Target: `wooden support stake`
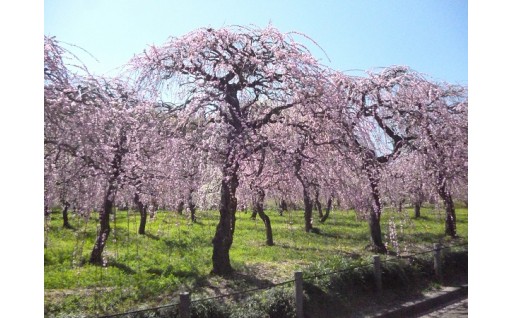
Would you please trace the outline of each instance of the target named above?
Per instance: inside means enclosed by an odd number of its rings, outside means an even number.
[[[295,285],[295,292],[296,308],[297,318],[304,318],[303,305],[303,279],[302,272],[298,271],[294,273]]]
[[[441,253],[441,244],[437,243],[435,243],[434,246],[434,266],[435,274],[436,278],[440,281],[442,280],[442,272]]]
[[[187,292],[182,292],[184,293],[180,293],[180,298],[179,296],[180,301],[179,304],[179,308],[180,318],[190,318],[190,302],[191,304],[190,298],[190,294]]]

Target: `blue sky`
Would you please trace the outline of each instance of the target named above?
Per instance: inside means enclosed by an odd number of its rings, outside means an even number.
[[[437,80],[464,85],[468,84],[468,1],[456,0],[436,0],[422,1],[416,0],[370,1],[366,0],[350,1],[271,1],[267,0],[253,1],[236,1],[232,0],[210,1],[111,0],[107,1],[91,0],[44,0],[44,34],[55,36],[58,40],[77,45],[85,49],[98,59],[99,63],[92,59],[84,57],[85,64],[95,73],[115,74],[114,69],[128,61],[133,55],[141,52],[150,44],[161,44],[170,36],[181,36],[197,28],[204,27],[215,28],[237,24],[264,27],[270,23],[283,32],[297,31],[305,34],[317,42],[325,51],[328,57],[312,43],[307,44],[314,56],[327,66],[350,74],[361,75],[361,71],[393,65],[406,65]]]

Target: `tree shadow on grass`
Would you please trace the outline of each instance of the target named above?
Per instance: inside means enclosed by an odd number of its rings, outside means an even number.
[[[199,272],[196,268],[190,268],[184,269],[180,268],[176,268],[172,265],[168,265],[161,273],[162,276],[167,277],[171,275],[181,278],[191,278],[195,280],[195,281],[199,280],[201,276]]]
[[[269,288],[275,285],[271,280],[261,278],[257,276],[258,269],[254,266],[248,266],[242,263],[234,265],[235,269],[231,274],[220,276],[214,274],[210,274],[206,276],[197,276],[194,286],[207,289],[217,296],[224,295],[230,295],[231,299],[236,300],[242,299],[248,295],[252,294],[250,291]]]
[[[176,240],[164,239],[164,242],[167,247],[171,249],[186,249],[190,248],[190,244],[191,243],[178,240]]]
[[[110,267],[118,268],[119,269],[126,274],[132,275],[137,273],[137,272],[130,267],[125,264],[117,262],[118,261],[111,261],[113,262],[109,262],[107,266]]]
[[[321,231],[317,233],[318,235],[330,238],[332,238],[340,240],[350,240],[363,241],[367,241],[369,238],[369,233],[363,232],[364,231],[353,233],[355,232],[344,232],[342,231],[338,233],[329,233]]]
[[[328,218],[325,222],[320,223],[320,224],[328,226],[335,226],[341,228],[339,229],[348,228],[353,228],[358,229],[367,228],[368,224],[366,220],[349,222],[331,221],[330,223]]]
[[[304,246],[300,247],[292,246],[288,244],[284,243],[285,244],[280,243],[276,243],[274,246],[278,248],[289,249],[290,249],[298,251],[305,251],[303,252],[310,251],[318,251],[319,249],[320,248],[312,247],[306,247]]]
[[[274,285],[272,281],[267,279],[263,279],[259,278],[252,274],[247,273],[252,270],[250,270],[247,266],[244,266],[244,272],[240,271],[237,271],[233,273],[232,278],[237,281],[242,283],[248,287],[258,288],[262,288],[269,287]]]
[[[70,230],[74,232],[78,231],[77,230],[77,228],[69,224],[65,225],[64,226],[63,224],[62,229],[66,230]]]
[[[205,223],[200,220],[197,219],[190,224],[193,225],[205,226]]]
[[[412,216],[411,215],[411,220],[414,221],[422,220],[424,221],[428,221],[432,218],[431,217],[423,215],[418,216],[420,217]]]
[[[416,242],[420,242],[424,243],[426,242],[433,243],[437,243],[441,241],[442,241],[445,236],[443,232],[443,234],[435,234],[428,232],[415,232],[417,233],[413,233],[406,235],[409,237],[406,241]]]
[[[145,233],[144,235],[149,238],[155,240],[160,240],[160,237],[156,235],[149,233]]]
[[[319,251],[319,248],[310,247],[306,247],[304,246],[300,247],[292,246],[286,243],[276,243],[274,246],[278,248],[289,249],[290,249],[301,252],[315,252]],[[359,259],[361,258],[361,254],[352,252],[348,252],[343,250],[342,249],[335,246],[330,247],[332,248],[327,249],[323,249],[323,251],[329,250],[330,252],[338,254],[342,254],[352,259]]]

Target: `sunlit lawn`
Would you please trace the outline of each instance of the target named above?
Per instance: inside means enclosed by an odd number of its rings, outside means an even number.
[[[96,234],[97,214],[93,214],[88,222],[78,217],[70,218],[75,230],[63,229],[61,214],[57,211],[52,214],[45,240],[45,307],[48,312],[87,310],[94,309],[98,312],[113,312],[137,306],[142,302],[157,304],[168,302],[170,296],[184,290],[203,292],[206,287],[216,284],[227,290],[235,288],[250,288],[250,282],[227,282],[223,279],[210,276],[212,247],[211,240],[214,234],[219,214],[214,211],[198,212],[198,223],[191,224],[185,215],[178,215],[174,212],[158,211],[153,219],[148,220],[146,235],[137,235],[139,216],[135,211],[117,211],[111,222],[112,230],[104,253],[105,267],[90,266],[86,262],[92,249]],[[250,212],[238,212],[234,240],[230,255],[232,264],[236,271],[250,276],[257,280],[276,282],[292,279],[294,270],[310,268],[341,258],[365,258],[374,254],[367,248],[370,242],[367,223],[352,211],[333,211],[325,223],[320,223],[318,215],[314,216],[314,226],[320,230],[319,234],[304,232],[303,211],[286,212],[282,217],[274,210],[265,212],[271,217],[275,246],[265,246],[265,231],[263,223],[259,218],[252,221]],[[412,209],[406,209],[401,213],[384,211],[381,221],[383,237],[390,251],[401,254],[412,254],[430,249],[434,243],[459,244],[467,242],[468,226],[467,208],[457,209],[457,233],[461,237],[454,242],[444,235],[444,211],[432,208],[423,208],[419,219],[414,218]],[[390,229],[394,226],[398,239],[390,239]]]

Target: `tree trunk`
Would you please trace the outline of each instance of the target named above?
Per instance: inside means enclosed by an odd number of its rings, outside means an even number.
[[[147,220],[147,205],[142,203],[140,200],[140,196],[137,192],[134,197],[134,203],[135,203],[140,214],[140,222],[138,232],[138,234],[143,235],[145,234],[145,228]]]
[[[266,232],[266,245],[270,246],[274,246],[272,231],[270,218],[265,214],[264,209],[264,205],[265,191],[259,187],[255,187],[254,191],[253,202],[253,214],[257,213],[264,223]]]
[[[446,218],[445,221],[445,234],[451,236],[451,237],[455,237],[457,236],[456,231],[456,217],[454,205],[451,195],[448,195],[445,201]]]
[[[310,197],[306,187],[303,187],[304,206],[305,212],[304,211],[305,225],[305,231],[308,232],[312,231],[313,227],[312,222],[312,217],[313,203]]]
[[[177,213],[180,215],[184,214],[183,213],[184,205],[184,201],[179,201],[177,208]]]
[[[283,216],[283,212],[288,210],[287,204],[285,200],[283,199],[281,199],[279,203],[279,206],[278,211],[280,216]]]
[[[457,237],[456,230],[456,218],[454,204],[450,193],[446,192],[441,192],[440,194],[444,202],[445,210],[445,234],[454,238]]]
[[[437,182],[438,193],[443,200],[445,208],[445,235],[448,235],[454,238],[457,237],[456,230],[456,218],[454,205],[452,197],[449,191],[446,186],[446,181],[443,174],[439,174]]]
[[[64,207],[62,212],[63,218],[63,227],[67,229],[72,229],[74,228],[70,225],[68,217],[68,209],[70,205],[69,202],[65,201],[63,205],[63,207]]]
[[[375,251],[379,253],[386,253],[387,250],[382,240],[382,235],[380,223],[380,219],[382,208],[380,198],[380,193],[378,188],[378,184],[379,176],[372,176],[371,172],[368,172],[369,179],[372,192],[373,204],[372,208],[370,210],[370,216],[368,220],[369,224],[371,239],[372,244]],[[379,174],[376,170],[374,173]]]
[[[258,211],[258,214],[264,223],[265,224],[266,236],[266,245],[268,246],[272,246],[274,245],[273,238],[271,223],[270,218],[264,213],[263,209]]]
[[[403,199],[399,201],[398,206],[398,212],[399,212],[401,213],[403,209],[403,204],[405,200],[404,201]]]
[[[104,200],[103,208],[100,214],[100,227],[89,261],[89,263],[96,265],[103,265],[102,254],[108,238],[111,229],[109,221],[110,221],[110,214],[112,213],[113,205],[113,186],[110,185]]]
[[[190,217],[191,221],[195,223],[196,222],[196,218],[195,214],[196,210],[196,206],[193,201],[193,197],[192,196],[193,190],[190,190],[188,195],[187,202],[188,209],[190,213]]]
[[[322,207],[321,203],[319,199],[319,192],[317,189],[315,192],[315,201],[314,203],[317,210],[320,218],[323,218],[323,214]]]
[[[379,253],[386,253],[386,248],[382,240],[382,235],[380,223],[380,215],[374,211],[373,210],[370,212],[369,221],[368,219],[371,237],[371,240],[374,250]]]
[[[416,201],[414,204],[415,219],[416,218],[420,218],[421,214],[420,213],[422,202],[420,201]]]
[[[296,177],[302,185],[303,189],[304,213],[305,227],[305,231],[309,233],[313,230],[312,219],[313,202],[308,191],[311,186],[311,182],[307,178],[302,175],[301,171],[302,163],[302,158],[297,158],[294,164],[295,172],[294,172]],[[303,143],[301,151],[305,148]]]
[[[329,216],[330,212],[332,208],[332,197],[329,197],[328,202],[327,200],[327,205],[326,210],[324,215],[321,219],[320,222],[325,222]]]
[[[216,229],[215,237],[212,239],[213,249],[212,261],[213,265],[212,273],[219,275],[230,275],[233,271],[230,262],[229,251],[233,241],[233,236],[235,229],[235,215],[237,204],[236,192],[238,185],[238,176],[237,174],[239,166],[236,162],[233,166],[228,163],[223,167],[223,177],[221,182],[219,211],[220,213],[220,219]]]

